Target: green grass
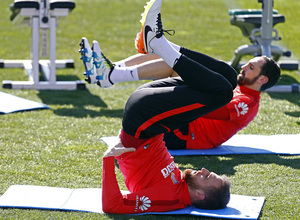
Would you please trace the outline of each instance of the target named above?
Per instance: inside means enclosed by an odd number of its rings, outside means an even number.
[[[144,82],[120,83],[109,89],[103,89],[89,84],[86,91],[45,91],[0,89],[1,91],[32,100],[42,102],[50,106],[52,110],[31,111],[4,115],[0,115],[0,196],[13,184],[26,184],[59,187],[77,188],[84,187],[101,187],[101,175],[102,155],[106,147],[100,140],[100,136],[116,135],[121,127],[122,112],[127,99],[134,90]],[[260,155],[237,155],[233,156],[202,156],[178,157],[174,159],[182,169],[189,167],[197,169],[205,167],[218,173],[226,173],[232,180],[232,193],[266,197],[266,201],[262,210],[260,219],[298,219],[300,211],[299,201],[300,187],[300,156]],[[113,61],[117,61],[135,53],[134,41],[135,33],[140,30],[139,20],[145,1],[137,0],[76,0],[76,8],[68,17],[60,19],[57,34],[57,59],[75,59],[75,69],[57,71],[59,80],[83,80],[83,66],[79,58],[78,44],[82,36],[86,36],[89,40],[97,39],[106,55]],[[167,37],[172,41],[181,45],[198,50],[223,60],[230,60],[237,47],[248,42],[237,28],[230,25],[227,11],[229,7],[260,8],[256,0],[248,1],[238,0],[234,1],[218,0],[164,0],[162,11],[164,26],[177,29],[174,37]],[[239,133],[272,135],[279,134],[300,134],[300,94],[262,93],[261,106],[257,118]],[[1,51],[0,49],[0,59],[30,59],[30,27],[13,26],[8,18],[10,14],[8,7],[12,0],[1,0],[0,5]],[[191,216],[144,216],[102,215],[90,213],[8,209],[0,209],[0,219],[183,219],[195,219]],[[299,28],[296,24],[300,23],[298,0],[292,0],[287,3],[283,0],[275,0],[275,8],[286,17],[286,23],[276,25],[282,38],[281,44],[292,50],[295,57],[300,57],[300,35]],[[0,80],[28,80],[23,70],[14,69],[0,69]],[[300,71],[284,71],[280,84],[300,83]],[[121,188],[126,189],[122,176],[117,170],[117,177],[120,182]]]

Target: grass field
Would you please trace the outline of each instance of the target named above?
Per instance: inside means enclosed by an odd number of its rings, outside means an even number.
[[[23,184],[71,188],[92,187],[101,187],[102,155],[106,148],[100,140],[102,136],[116,135],[121,127],[121,121],[125,102],[133,91],[144,82],[120,83],[108,89],[101,89],[94,85],[87,85],[87,90],[66,91],[9,90],[0,88],[0,91],[47,104],[51,110],[32,111],[0,115],[0,196],[4,193],[10,185]],[[300,211],[300,156],[262,155],[236,155],[234,156],[202,156],[176,157],[175,161],[181,169],[188,168],[198,169],[205,167],[220,174],[227,174],[232,182],[232,193],[245,195],[264,196],[266,200],[259,219],[299,219]],[[57,70],[58,80],[83,80],[84,69],[78,54],[80,38],[84,36],[91,40],[95,39],[99,41],[105,55],[113,61],[117,61],[135,53],[134,38],[140,27],[139,21],[145,1],[139,0],[76,0],[76,8],[69,16],[60,20],[57,32],[57,59],[75,59],[75,69]],[[239,0],[209,0],[163,0],[162,19],[164,26],[176,29],[176,35],[167,39],[181,45],[198,50],[220,59],[230,60],[237,47],[248,42],[237,28],[230,25],[228,13],[228,8],[261,8],[256,0],[247,1]],[[262,93],[261,105],[257,118],[239,133],[268,135],[281,134],[300,134],[300,94]],[[13,0],[0,0],[0,19],[1,41],[0,59],[30,59],[30,28],[13,25],[9,20],[9,5]],[[0,209],[0,219],[195,219],[191,216],[146,216],[102,215],[90,213],[8,209]],[[300,0],[275,0],[275,8],[286,17],[286,22],[276,26],[282,38],[281,45],[291,49],[295,58],[300,57],[300,18],[299,14]],[[21,69],[0,69],[0,80],[27,80],[26,74]],[[280,84],[300,83],[300,71],[284,71]],[[117,177],[121,184],[121,188],[126,189],[121,173],[117,171]]]

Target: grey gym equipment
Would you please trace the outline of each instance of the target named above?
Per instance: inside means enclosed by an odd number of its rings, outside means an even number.
[[[56,29],[59,17],[68,15],[75,7],[75,2],[72,0],[15,0],[11,7],[12,13],[10,17],[12,21],[21,20],[21,23],[30,25],[32,30],[31,39],[31,60],[0,60],[0,67],[5,68],[23,68],[28,73],[29,81],[17,81],[3,80],[3,88],[18,89],[56,90],[66,90],[85,89],[85,82],[80,80],[74,81],[57,81],[56,76],[56,69],[69,68],[74,68],[74,61],[70,59],[68,60],[56,60]],[[40,50],[43,57],[48,57],[48,30],[49,32],[49,60],[44,60],[40,59]],[[40,82],[39,72],[43,74],[45,80]]]

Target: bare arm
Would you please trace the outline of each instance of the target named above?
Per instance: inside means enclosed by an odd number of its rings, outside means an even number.
[[[112,156],[113,157],[119,156],[125,153],[129,152],[133,152],[137,149],[133,148],[125,148],[120,141],[119,143],[114,146],[107,149],[103,156],[103,158]]]

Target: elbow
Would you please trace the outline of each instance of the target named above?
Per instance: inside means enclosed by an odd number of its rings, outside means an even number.
[[[102,188],[102,210],[105,214],[106,213],[112,214],[113,213],[111,209],[111,206],[109,205],[109,201],[106,200],[107,196],[106,198],[105,191],[104,193]]]
[[[113,214],[113,213],[108,207],[103,204],[102,209],[102,210],[104,213]]]
[[[112,207],[114,206],[110,206],[104,202],[103,204],[102,202],[102,210],[104,213],[111,214],[116,214],[117,213],[116,210],[115,211]]]
[[[104,213],[111,214],[122,214],[122,213],[121,209],[122,211],[121,204],[117,201],[107,201],[102,199],[102,210]]]

